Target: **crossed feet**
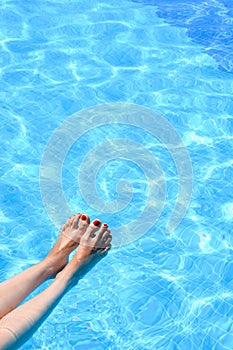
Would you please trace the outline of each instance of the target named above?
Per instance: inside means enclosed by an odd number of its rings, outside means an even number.
[[[92,256],[96,256],[103,257],[111,247],[112,236],[110,235],[110,231],[107,224],[103,224],[97,219],[91,222],[89,216],[78,213],[69,218],[63,226],[56,242],[44,260],[50,265],[51,276],[55,275],[63,269],[67,264],[69,255],[74,249],[79,247],[72,260],[75,261],[85,261],[89,257],[88,262]]]

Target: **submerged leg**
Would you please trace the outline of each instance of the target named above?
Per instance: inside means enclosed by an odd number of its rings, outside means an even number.
[[[15,309],[0,320],[0,349],[16,349],[20,346],[34,333],[44,320],[51,312],[65,293],[67,291],[80,279],[81,274],[85,273],[85,267],[90,268],[99,261],[98,257],[103,257],[108,250],[110,249],[111,245],[110,243],[112,238],[107,227],[103,225],[98,231],[99,226],[96,219],[88,228],[81,238],[79,248],[74,257],[57,276],[50,286],[37,296]],[[97,234],[94,233],[98,230]]]
[[[49,253],[44,260],[11,278],[1,283],[0,284],[0,318],[1,318],[12,310],[29,294],[40,284],[60,271],[67,263],[69,254],[78,246],[81,237],[86,230],[89,218],[86,216],[85,220],[82,220],[80,213],[70,218],[63,227],[57,241]]]

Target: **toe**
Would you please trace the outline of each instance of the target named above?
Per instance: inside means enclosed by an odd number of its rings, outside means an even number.
[[[101,249],[97,252],[98,256],[102,257],[106,255],[111,248],[111,244],[107,245],[104,249]]]
[[[105,247],[109,245],[110,244],[112,240],[112,236],[110,234],[104,243]]]
[[[74,218],[75,215],[73,215],[67,220],[66,225],[67,226],[71,226],[73,222]]]
[[[100,228],[97,234],[97,238],[98,240],[102,239],[103,236],[106,235],[106,234],[108,230],[108,226],[107,224],[103,224]],[[99,227],[98,225],[97,227]]]
[[[70,216],[72,217],[68,218],[64,225],[62,227],[62,231],[63,231],[69,226],[72,224],[74,217],[75,216]]]
[[[80,213],[76,214],[75,214],[73,218],[72,224],[73,228],[78,228],[79,224],[79,222],[81,215]]]
[[[101,223],[99,219],[94,219],[96,220],[92,221],[87,230],[86,233],[89,237],[93,237],[95,236],[95,232],[98,231],[101,225]]]
[[[105,232],[103,236],[98,242],[98,248],[104,248],[110,244],[112,240],[112,235],[111,237],[110,232],[109,230]]]
[[[103,233],[102,238],[104,240],[106,240],[110,234],[111,231],[108,229]]]
[[[88,215],[86,214],[82,214],[80,218],[80,227],[85,227],[89,225],[90,221],[90,219]]]

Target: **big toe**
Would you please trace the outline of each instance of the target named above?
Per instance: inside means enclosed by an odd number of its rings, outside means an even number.
[[[93,237],[95,236],[95,232],[98,231],[101,225],[101,221],[99,219],[95,219],[95,220],[91,222],[88,228],[86,234],[88,235],[86,236]]]
[[[86,231],[90,223],[90,219],[88,215],[87,214],[83,214],[80,216],[79,223],[79,229],[82,231]]]

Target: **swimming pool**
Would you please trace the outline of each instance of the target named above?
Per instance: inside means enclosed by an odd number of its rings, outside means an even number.
[[[135,158],[112,158],[101,167],[96,175],[96,190],[103,202],[118,200],[117,185],[121,179],[130,181],[133,191],[130,203],[118,212],[101,213],[85,201],[78,178],[80,169],[87,155],[101,143],[118,140],[119,148],[123,138],[137,143],[152,154],[163,171],[166,188],[163,211],[156,222],[141,238],[121,247],[117,247],[68,293],[41,327],[21,349],[177,349],[181,350],[202,349],[233,349],[232,327],[232,223],[233,219],[232,178],[233,171],[232,150],[232,5],[224,0],[204,2],[158,1],[94,1],[75,0],[27,1],[19,2],[10,0],[1,2],[1,56],[1,86],[0,97],[1,121],[1,233],[0,237],[1,263],[1,279],[7,278],[36,262],[43,257],[58,234],[54,223],[59,224],[59,219],[53,211],[49,218],[42,200],[40,184],[40,165],[49,139],[69,117],[80,111],[100,105],[126,103],[144,107],[164,117],[180,136],[192,161],[193,177],[192,198],[186,215],[173,234],[168,234],[166,228],[179,191],[179,179],[177,167],[167,147],[155,136],[147,132],[146,124],[140,128],[135,123],[125,124],[115,122],[93,128],[90,119],[86,119],[86,131],[70,147],[64,159],[62,177],[62,189],[70,210],[86,212],[108,222],[113,229],[121,231],[142,213],[147,203],[150,182]],[[99,163],[105,158],[105,151],[101,148]]]

